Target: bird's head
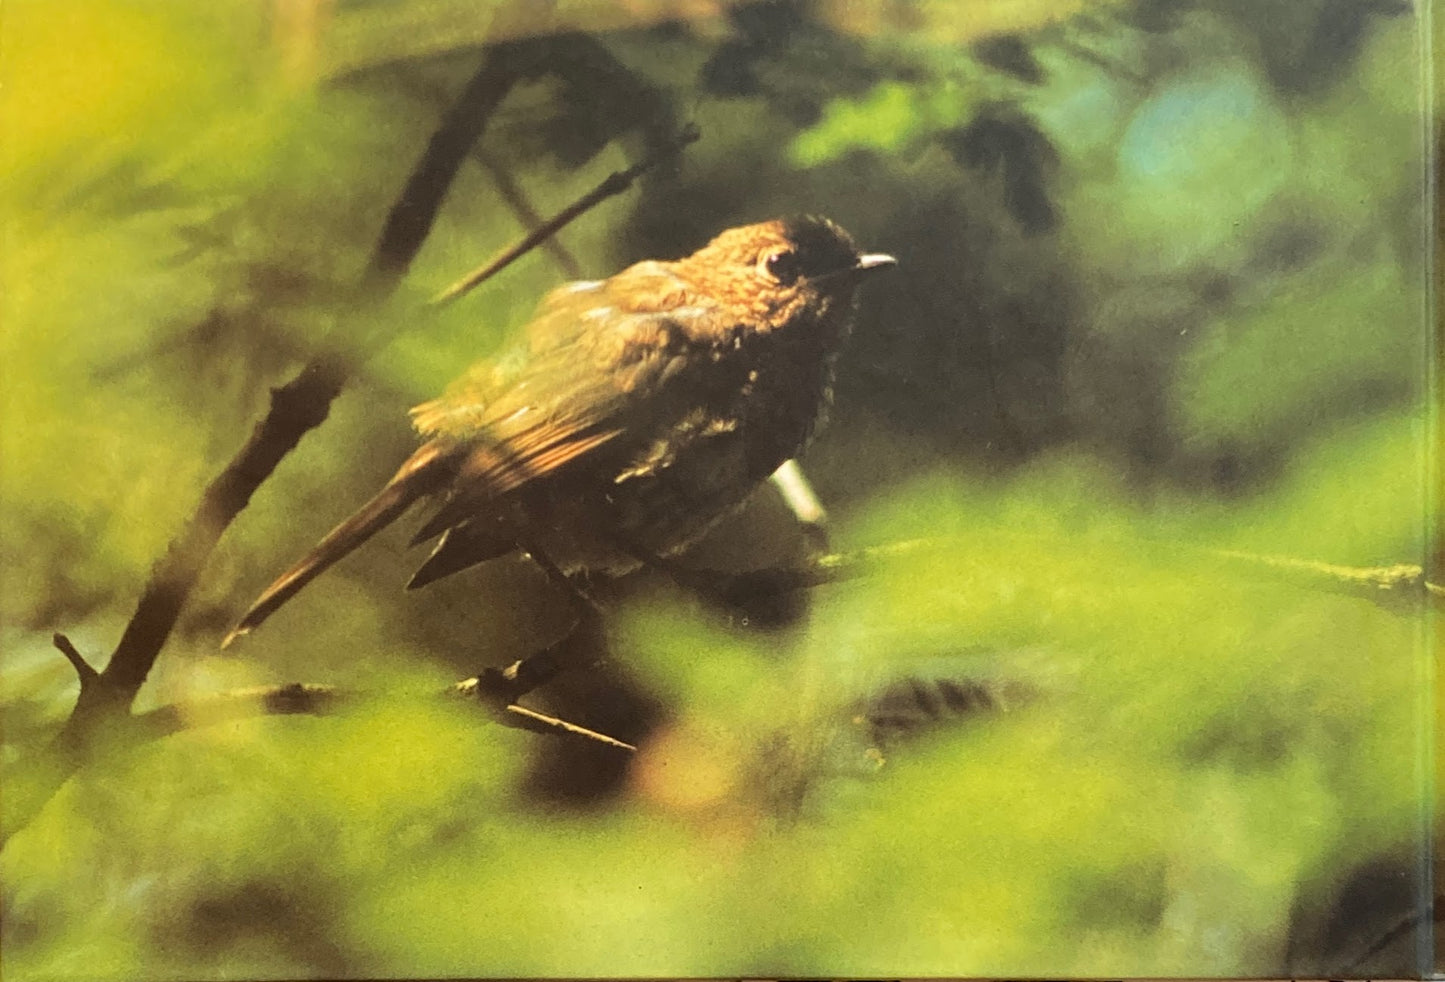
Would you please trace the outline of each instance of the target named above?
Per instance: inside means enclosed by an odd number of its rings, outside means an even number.
[[[726,230],[681,263],[691,278],[761,320],[780,326],[804,311],[820,316],[834,309],[849,309],[858,284],[873,272],[896,265],[891,255],[861,253],[851,236],[839,226],[823,217],[808,216],[770,221]]]

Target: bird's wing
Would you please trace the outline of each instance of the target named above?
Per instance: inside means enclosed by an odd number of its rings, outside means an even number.
[[[572,284],[549,294],[529,327],[524,348],[466,375],[442,397],[413,409],[414,422],[423,433],[463,443],[469,448],[457,467],[451,498],[418,532],[414,542],[430,539],[476,514],[491,500],[553,474],[607,447],[622,452],[647,438],[668,397],[667,390],[684,366],[692,320],[720,316],[712,309],[685,303],[681,286],[661,263],[644,263],[601,283]]]

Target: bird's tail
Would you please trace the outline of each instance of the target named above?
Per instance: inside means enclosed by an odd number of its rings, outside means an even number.
[[[383,488],[354,514],[331,531],[305,556],[267,587],[221,643],[222,649],[253,630],[313,579],[347,555],[401,515],[419,498],[438,489],[450,476],[452,459],[449,448],[437,443],[431,443],[418,450]]]

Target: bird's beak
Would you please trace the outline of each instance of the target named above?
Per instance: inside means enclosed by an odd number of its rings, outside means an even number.
[[[896,258],[886,254],[867,254],[860,256],[852,271],[859,273],[866,273],[890,268],[897,265]]]
[[[855,264],[849,267],[815,276],[811,279],[815,282],[837,280],[850,282],[855,282],[866,275],[876,271],[890,268],[896,265],[896,260],[891,256],[884,254],[866,254],[859,257]]]

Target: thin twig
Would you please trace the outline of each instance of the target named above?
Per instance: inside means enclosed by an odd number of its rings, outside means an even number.
[[[479,149],[474,155],[481,165],[491,176],[499,194],[512,210],[524,228],[534,231],[542,225],[543,219],[533,206],[524,191],[501,162]],[[541,246],[552,258],[567,280],[582,280],[581,266],[566,248],[555,233],[542,241]]]
[[[1146,88],[1150,81],[1145,75],[1125,65],[1121,59],[1112,58],[1095,50],[1080,42],[1067,38],[1061,38],[1054,42],[1056,47],[1080,60],[1099,68],[1108,76],[1123,80],[1138,89]]]
[[[1378,971],[1380,967],[1369,965],[1370,961],[1404,938],[1424,928],[1428,929],[1429,923],[1435,916],[1431,905],[1424,905],[1409,912],[1396,924],[1379,936],[1343,969],[1350,976],[1355,976],[1358,972],[1361,978],[1369,975],[1380,976],[1369,970],[1374,967]],[[1435,903],[1439,903],[1441,898],[1437,897]],[[1394,973],[1390,972],[1386,977],[1390,977]]]
[[[671,144],[627,169],[611,174],[589,192],[534,229],[518,243],[506,249],[435,296],[431,301],[434,306],[444,306],[454,301],[490,278],[580,215],[608,198],[626,191],[640,175],[664,162],[673,159],[687,146],[701,137],[696,125],[688,124]]]
[[[1222,561],[1258,573],[1269,573],[1301,587],[1351,595],[1388,605],[1426,603],[1445,610],[1445,585],[1428,581],[1421,565],[1403,564],[1378,567],[1354,567],[1293,557],[1150,542],[1147,547],[1196,558]],[[882,564],[927,553],[962,547],[976,540],[948,537],[905,540],[846,552],[830,553],[804,565],[792,568],[760,570],[733,575],[691,570],[686,574],[726,597],[766,596],[841,582],[871,574]],[[1011,535],[1006,538],[1041,542],[1040,537]]]
[[[1445,587],[1428,581],[1423,566],[1405,564],[1377,567],[1354,567],[1286,556],[1250,553],[1236,550],[1210,550],[1206,553],[1220,559],[1282,574],[1301,583],[1311,583],[1362,596],[1383,599],[1420,600],[1438,603],[1445,601]]]
[[[292,683],[286,685],[245,688],[166,705],[134,717],[134,735],[136,739],[161,739],[181,732],[267,716],[290,715],[326,716],[383,701],[384,695],[315,684]],[[635,751],[635,746],[594,730],[514,704],[498,707],[507,716],[497,721],[534,732],[585,739],[625,751]],[[489,701],[477,678],[466,680],[447,690],[449,694],[458,693],[483,702]]]
[[[510,704],[503,708],[520,721],[520,726],[533,732],[558,734],[583,738],[628,752],[636,752],[635,746],[594,730],[528,709],[517,704]]]

